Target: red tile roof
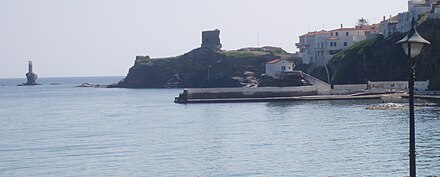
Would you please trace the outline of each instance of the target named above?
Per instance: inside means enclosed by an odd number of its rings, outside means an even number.
[[[379,30],[380,26],[379,24],[371,24],[373,25],[358,26],[355,27],[355,28],[366,31],[366,32],[370,32],[375,30]]]
[[[340,29],[335,29],[328,32],[341,31],[352,31],[357,30],[361,30],[363,29],[351,28],[338,28]]]
[[[381,21],[381,23],[386,22],[397,22],[398,20],[398,15],[394,16],[393,16],[383,21]]]
[[[291,63],[291,64],[293,63],[284,59],[277,59],[267,62],[267,64],[273,64],[277,63],[281,61],[286,61],[287,63]]]
[[[328,34],[328,31],[322,30],[320,31],[309,32],[303,35],[300,36],[312,36],[317,35]]]
[[[267,64],[272,64],[277,63],[282,60],[280,59],[277,59],[267,62]]]

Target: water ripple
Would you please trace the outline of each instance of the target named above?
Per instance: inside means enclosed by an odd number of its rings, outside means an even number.
[[[173,104],[172,99],[181,90],[167,90],[145,89],[138,90],[120,89],[82,89],[61,85],[56,87],[44,86],[31,88],[32,92],[26,89],[5,86],[0,88],[0,153],[0,176],[407,176],[408,160],[408,114],[406,110],[380,111],[367,111],[365,107],[379,103],[370,100],[364,101],[273,102],[267,103],[209,104],[183,105]],[[440,107],[425,107],[416,111],[417,154],[418,172],[420,176],[439,175],[440,171]]]

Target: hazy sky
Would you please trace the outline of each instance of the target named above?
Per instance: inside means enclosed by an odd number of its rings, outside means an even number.
[[[148,55],[152,57],[163,57],[179,55],[198,47],[201,43],[201,30],[221,29],[221,40],[224,49],[236,49],[246,47],[254,47],[258,45],[258,33],[260,46],[278,46],[290,52],[297,51],[294,45],[298,40],[298,36],[309,31],[337,28],[342,24],[346,27],[353,26],[358,18],[365,17],[371,22],[378,22],[385,16],[394,15],[407,9],[407,0],[315,0],[197,0],[11,0],[0,0],[0,78],[22,78],[27,71],[27,60],[34,60],[34,72],[43,77],[88,76],[117,76],[126,75],[129,69],[133,64],[136,55]]]

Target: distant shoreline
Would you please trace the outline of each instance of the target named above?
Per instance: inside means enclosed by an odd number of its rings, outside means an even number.
[[[119,76],[53,76],[43,77],[39,77],[39,79],[44,79],[61,78],[95,78],[112,77],[121,77],[123,78],[127,76]],[[6,77],[0,77],[0,80],[7,79],[27,79],[24,77],[8,77],[10,78]]]

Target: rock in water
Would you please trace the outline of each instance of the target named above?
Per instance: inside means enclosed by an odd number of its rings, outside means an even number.
[[[80,85],[76,87],[86,87],[101,88],[107,88],[108,86],[107,85],[95,84],[86,82],[84,83],[83,83]]]
[[[404,104],[390,103],[385,103],[377,105],[369,106],[365,109],[370,110],[391,110],[402,109],[406,106]]]

